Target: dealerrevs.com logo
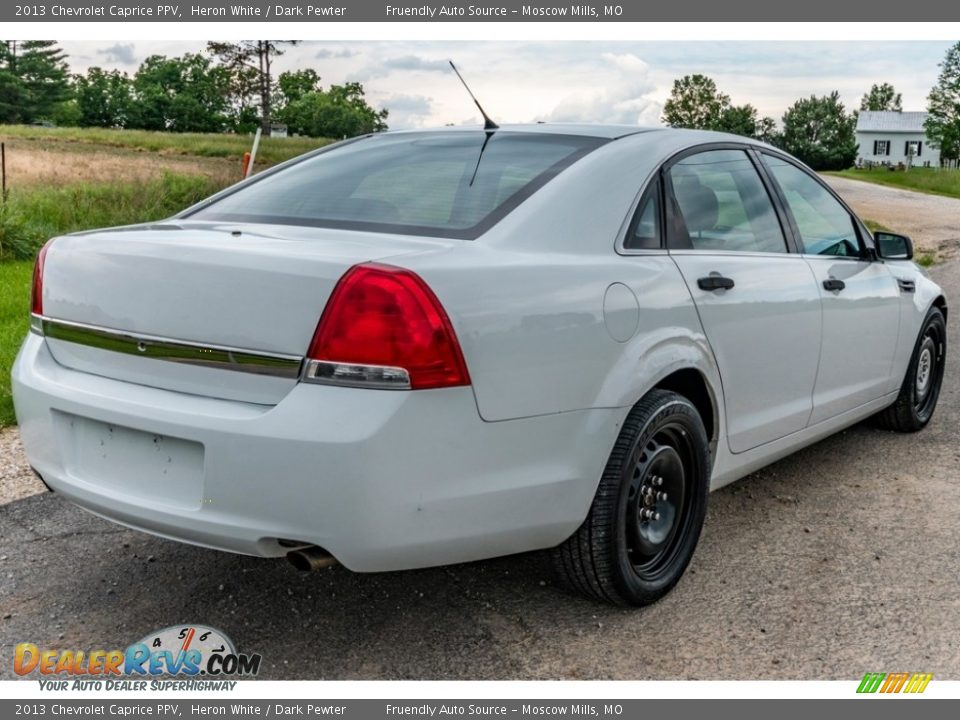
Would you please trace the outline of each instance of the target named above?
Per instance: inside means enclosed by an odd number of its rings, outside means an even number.
[[[201,676],[212,679],[256,676],[260,670],[261,654],[238,653],[233,643],[222,631],[201,624],[168,627],[150,634],[123,650],[42,649],[33,643],[16,644],[14,655],[14,672],[22,677],[37,672],[41,677],[42,689],[67,689],[70,681],[84,681],[82,689],[146,690],[147,682],[136,678],[174,677],[195,679]],[[153,682],[149,689],[189,688]]]

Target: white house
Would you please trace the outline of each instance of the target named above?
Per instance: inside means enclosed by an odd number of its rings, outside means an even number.
[[[858,164],[871,162],[892,165],[902,164],[917,167],[936,167],[940,165],[939,150],[930,146],[922,125],[929,114],[924,112],[873,111],[860,111],[856,128],[856,137],[858,144]]]

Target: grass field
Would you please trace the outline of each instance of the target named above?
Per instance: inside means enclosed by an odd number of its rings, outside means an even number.
[[[167,217],[240,179],[242,155],[250,148],[252,137],[212,134],[184,134],[100,129],[54,128],[0,125],[0,139],[6,146],[8,199],[0,208],[0,428],[14,423],[9,374],[13,360],[27,330],[32,260],[40,246],[52,236],[75,231],[155,220]],[[292,138],[281,139],[264,138],[258,152],[257,170],[330,143],[324,139]]]
[[[60,144],[87,145],[101,150],[109,148],[164,155],[239,159],[251,148],[253,136],[226,134],[173,133],[137,130],[118,130],[102,128],[49,128],[20,125],[0,125],[0,138],[5,139],[41,143],[45,145]],[[328,144],[332,140],[313,138],[274,138],[264,137],[258,150],[258,160],[267,165],[272,165]]]
[[[32,272],[32,261],[0,263],[0,429],[15,422],[10,391],[10,372],[13,361],[21,343],[27,332],[29,320],[29,295]]]
[[[932,194],[960,198],[960,170],[942,170],[930,168],[915,168],[908,171],[892,171],[885,169],[878,168],[871,170],[861,170],[853,169],[837,172],[825,173],[832,175],[883,185],[897,187]]]

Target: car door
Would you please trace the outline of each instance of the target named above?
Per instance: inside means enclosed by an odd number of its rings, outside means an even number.
[[[810,424],[814,424],[879,398],[891,390],[891,375],[899,332],[900,287],[885,264],[867,256],[862,227],[847,208],[818,178],[785,158],[763,152],[762,157],[782,196],[804,259],[814,273],[823,305],[823,337]]]
[[[782,220],[751,156],[743,148],[725,147],[692,152],[680,158],[664,169],[668,247],[693,297],[722,378],[729,448],[737,454],[804,429],[809,418],[820,350],[821,302],[811,267],[797,254],[790,252]]]
[[[805,261],[813,271],[823,303],[823,343],[820,353],[820,366],[813,395],[813,411],[809,424],[817,423],[881,397],[891,390],[891,376],[900,328],[900,287],[884,263],[868,256],[863,236],[866,232],[848,209],[818,178],[788,159],[764,152],[762,158],[782,197]]]

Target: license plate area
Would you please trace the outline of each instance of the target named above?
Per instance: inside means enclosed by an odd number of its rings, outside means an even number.
[[[62,412],[54,411],[58,440],[63,451],[64,468],[71,477],[98,490],[138,504],[152,504],[184,509],[199,509],[203,498],[204,446],[196,442],[143,431]]]

